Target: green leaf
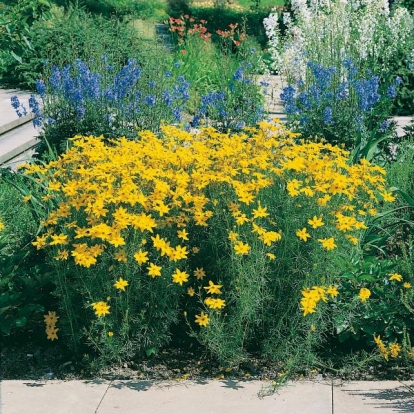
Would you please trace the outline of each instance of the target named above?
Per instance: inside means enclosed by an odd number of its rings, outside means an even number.
[[[392,187],[391,190],[393,192],[395,192],[401,195],[405,200],[411,207],[414,207],[414,199],[407,193],[396,187]]]
[[[22,58],[14,53],[13,51],[10,51],[10,53],[13,57],[15,59],[21,64],[22,62]]]
[[[339,342],[342,343],[350,337],[350,333],[348,330],[346,331],[341,332],[338,336]]]
[[[23,327],[25,326],[27,322],[27,318],[25,317],[15,318],[15,323],[16,327]]]
[[[153,348],[147,348],[145,351],[145,352],[148,358],[149,357],[152,355],[155,355],[157,352],[156,348],[152,347]]]

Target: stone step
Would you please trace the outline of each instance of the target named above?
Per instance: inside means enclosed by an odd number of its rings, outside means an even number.
[[[38,133],[31,122],[29,122],[11,130],[5,133],[0,136],[0,167],[5,168],[9,167],[15,169],[21,163],[30,159],[34,152],[33,148],[38,141],[37,137]]]
[[[25,92],[11,89],[0,89],[0,168],[10,167],[15,169],[17,165],[30,158],[34,151],[33,148],[37,141],[38,132],[33,126],[31,121],[34,115],[30,114],[19,118],[11,104],[11,96],[18,96],[20,103],[25,106],[28,111],[29,107],[28,102],[30,94]]]

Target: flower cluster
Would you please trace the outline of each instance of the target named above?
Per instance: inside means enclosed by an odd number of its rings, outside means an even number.
[[[316,308],[319,301],[321,300],[325,302],[329,299],[326,295],[328,295],[333,299],[338,295],[338,291],[336,286],[322,287],[324,286],[313,286],[311,289],[307,288],[302,290],[301,308],[304,316],[316,312]]]
[[[414,26],[409,11],[398,6],[391,15],[387,1],[366,0],[362,2],[348,1],[313,0],[309,2],[302,0],[292,0],[292,14],[284,13],[283,22],[286,27],[286,37],[282,38],[279,27],[279,16],[275,10],[263,21],[269,41],[270,49],[273,56],[274,69],[279,71],[291,81],[305,80],[306,62],[310,60],[326,66],[331,66],[340,55],[350,56],[362,61],[372,58],[382,61],[383,69],[387,69],[387,62],[391,61],[396,50],[403,49],[414,30]],[[328,51],[321,54],[321,50]]]
[[[200,37],[204,42],[210,42],[211,38],[211,33],[208,32],[205,25],[207,22],[202,19],[198,22],[193,18],[188,15],[185,15],[181,18],[176,18],[170,17],[168,22],[170,31],[177,34],[178,38],[178,44],[180,45],[184,43],[186,39],[189,35],[196,36]]]
[[[286,197],[298,206],[299,215],[309,226],[297,230],[296,234],[304,242],[311,243],[314,238],[321,251],[335,249],[339,243],[358,243],[359,232],[365,228],[364,218],[367,214],[376,215],[375,204],[381,200],[390,201],[394,198],[386,189],[383,169],[364,160],[354,166],[348,163],[349,152],[323,142],[297,141],[297,136],[278,125],[262,122],[258,128],[246,128],[237,134],[221,133],[211,127],[192,132],[166,125],[159,135],[146,131],[139,132],[139,140],[116,139],[105,142],[102,137],[78,136],[71,139],[72,147],[58,159],[43,166],[34,164],[26,168],[26,174],[32,175],[47,191],[43,199],[52,209],[43,224],[45,230],[33,243],[38,249],[50,247],[56,261],[67,261],[72,258],[76,266],[87,269],[99,264],[100,260],[109,260],[113,267],[125,263],[134,269],[134,274],[155,282],[166,277],[178,288],[184,287],[190,297],[194,296],[198,286],[199,296],[206,307],[218,312],[226,306],[226,300],[216,296],[222,293],[223,283],[209,276],[208,286],[201,285],[206,273],[197,258],[199,247],[193,232],[208,226],[213,216],[224,211],[228,216],[228,238],[231,251],[240,260],[250,255],[252,237],[260,244],[263,255],[275,261],[277,245],[283,236],[277,224],[278,219],[263,199],[264,190],[284,185]],[[98,318],[109,314],[110,307],[105,301],[91,303]],[[130,284],[121,277],[113,285],[119,290],[124,290]],[[320,215],[306,217],[307,206],[319,209]],[[197,323],[205,327],[209,317],[198,315]],[[309,314],[316,299],[312,296],[306,307]],[[334,297],[336,290],[332,285],[326,292]],[[192,277],[190,263],[196,266]]]
[[[66,134],[71,130],[75,133],[89,132],[95,130],[108,136],[113,136],[115,130],[129,131],[132,136],[137,128],[149,128],[157,131],[161,122],[181,122],[182,114],[190,97],[190,85],[174,66],[171,70],[164,73],[145,73],[136,59],[130,59],[117,71],[109,62],[107,57],[103,56],[101,62],[95,64],[98,70],[92,70],[88,64],[78,58],[74,64],[61,68],[54,66],[50,68],[50,75],[46,81],[40,80],[36,83],[37,93],[42,103],[34,95],[30,96],[29,103],[30,111],[34,115],[33,122],[36,127],[43,127],[43,135],[55,147],[55,141],[64,139],[56,136],[63,130]],[[11,103],[20,117],[28,112],[19,101],[18,97],[14,96]]]
[[[397,342],[390,343],[388,347],[385,345],[380,336],[381,335],[375,336],[374,334],[374,341],[377,345],[379,351],[386,361],[388,361],[390,356],[393,358],[397,358],[402,348],[401,347]]]
[[[314,62],[307,62],[307,84],[300,80],[284,88],[280,96],[290,120],[300,132],[307,136],[321,135],[331,143],[343,143],[349,148],[353,148],[357,143],[357,137],[369,130],[374,131],[371,140],[377,140],[389,136],[392,125],[389,119],[392,102],[397,94],[397,89],[402,80],[397,77],[393,83],[387,87],[380,84],[379,76],[373,74],[366,77],[360,73],[351,58],[342,59],[341,66],[325,67]]]
[[[54,311],[49,311],[47,315],[44,315],[44,321],[46,325],[46,329],[47,339],[52,340],[58,339],[57,333],[59,329],[57,327],[56,329],[56,324],[59,318]]]

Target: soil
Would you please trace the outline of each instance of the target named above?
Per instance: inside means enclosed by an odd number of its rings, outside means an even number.
[[[176,348],[169,348],[149,357],[142,358],[138,361],[131,361],[92,372],[89,365],[83,360],[72,357],[57,344],[52,344],[47,347],[25,343],[20,343],[8,346],[3,346],[0,350],[0,379],[7,380],[44,380],[57,379],[64,380],[83,379],[130,380],[188,380],[205,381],[210,379],[243,380],[250,379],[276,381],[279,385],[286,379],[281,367],[264,359],[252,356],[249,360],[233,367],[221,367],[215,359],[196,351],[189,351]],[[331,371],[312,371],[296,374],[297,379],[329,380],[333,379],[346,380],[414,380],[414,375],[406,368],[393,364],[378,362],[368,368],[350,369],[349,372],[335,373]]]

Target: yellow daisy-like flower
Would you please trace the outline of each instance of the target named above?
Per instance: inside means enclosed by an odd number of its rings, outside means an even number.
[[[114,254],[114,259],[120,262],[127,262],[127,256],[125,250],[120,250]]]
[[[213,298],[209,297],[205,299],[204,303],[209,307],[213,309],[221,309],[226,306],[225,300],[217,298]]]
[[[358,296],[362,302],[366,301],[371,295],[371,291],[369,289],[365,288],[361,288]]]
[[[44,321],[46,325],[55,326],[59,318],[58,316],[57,316],[55,311],[49,311],[47,315],[44,315]]]
[[[397,273],[393,273],[389,275],[389,279],[390,281],[395,280],[399,282],[401,282],[403,277],[401,277],[403,276]]]
[[[173,276],[173,282],[181,285],[182,287],[183,283],[188,282],[188,277],[189,277],[188,273],[181,271],[178,269],[176,269],[176,270],[172,276]]]
[[[136,261],[137,261],[139,265],[141,265],[145,263],[149,260],[148,256],[148,252],[146,251],[142,251],[141,249],[136,253],[135,252],[134,257]]]
[[[187,290],[187,294],[191,297],[193,297],[195,294],[195,290],[191,287],[190,286]]]
[[[5,226],[0,218],[0,230],[2,230],[6,227]]]
[[[308,232],[307,234],[307,230],[308,229],[304,228],[301,230],[297,230],[296,233],[297,237],[301,240],[305,241],[306,242],[308,238],[312,237],[311,236]]]
[[[208,315],[203,312],[202,311],[200,315],[196,315],[195,320],[195,322],[201,326],[202,326],[206,327],[208,324],[210,320]]]
[[[244,243],[240,241],[234,247],[234,249],[237,255],[243,255],[248,254],[250,250],[250,246],[246,243],[245,245]]]
[[[409,282],[405,282],[403,285],[404,288],[408,289],[412,287],[412,286]]]
[[[324,225],[324,222],[322,220],[322,216],[318,218],[319,217],[315,216],[313,218],[308,220],[308,224],[310,225],[315,229]]]
[[[238,233],[231,231],[230,230],[228,237],[229,240],[233,242],[237,241],[238,235]]]
[[[150,263],[148,267],[147,266],[148,274],[148,275],[154,278],[158,276],[161,276],[161,271],[162,267],[160,266],[155,265],[154,263]]]
[[[181,230],[177,232],[178,238],[181,238],[183,240],[187,240],[187,241],[189,240],[187,236],[188,236],[188,231],[187,233],[185,229]]]
[[[58,338],[57,333],[59,329],[53,326],[49,326],[49,324],[46,328],[47,339],[52,340],[52,341],[56,339],[57,340]]]
[[[113,337],[114,333],[111,331],[109,331],[108,334],[109,337]]]
[[[99,301],[99,302],[92,303],[91,305],[94,310],[96,315],[99,317],[105,316],[105,315],[110,313],[109,311],[110,307],[107,303],[103,301]]]
[[[334,286],[329,286],[329,287],[326,291],[327,294],[331,295],[332,298],[335,298],[339,293],[336,287]]]
[[[320,239],[318,239],[318,240],[327,251],[331,250],[337,247],[337,245],[336,245],[333,237],[330,238]]]
[[[205,276],[206,274],[203,268],[196,268],[194,271],[194,276],[196,276],[197,280],[202,280]]]
[[[215,285],[210,279],[209,284],[209,286],[203,288],[206,289],[209,294],[220,294],[222,293],[220,289],[221,289],[223,285]]]
[[[114,284],[115,288],[125,291],[125,287],[128,286],[128,281],[124,280],[121,276],[118,281]]]
[[[266,253],[266,256],[271,260],[275,260],[276,258],[276,256],[272,253]]]
[[[384,201],[387,202],[393,202],[395,201],[395,197],[393,196],[391,192],[387,192],[385,191],[381,193],[380,193],[383,198]]]

